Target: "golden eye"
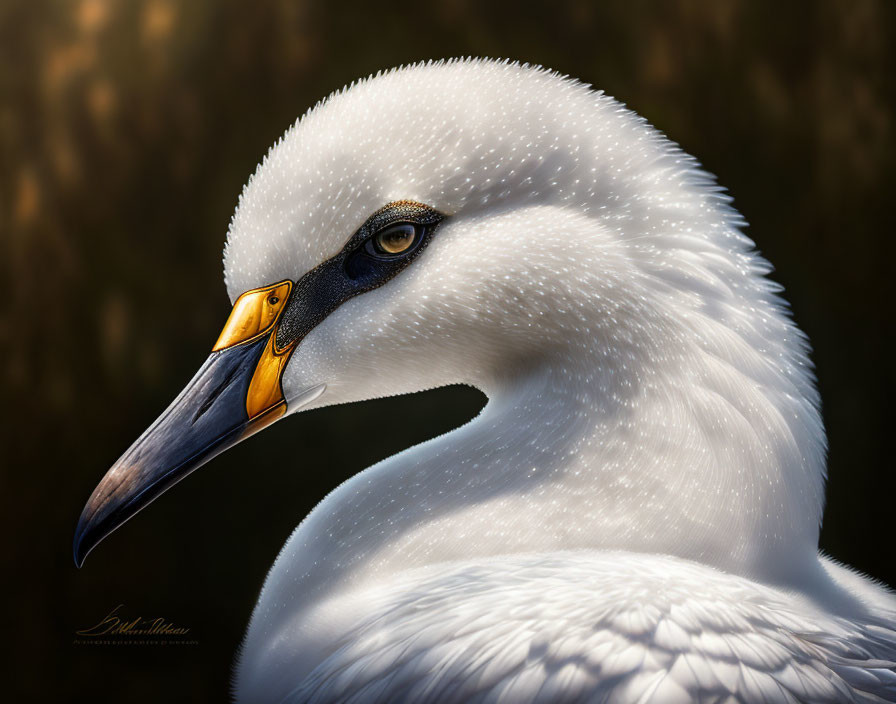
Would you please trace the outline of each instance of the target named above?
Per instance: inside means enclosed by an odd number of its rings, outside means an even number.
[[[280,300],[280,298],[279,297],[275,295],[271,295],[268,299],[268,301],[269,305],[274,306],[278,304]]]
[[[377,250],[384,254],[399,254],[406,251],[414,244],[416,237],[416,227],[410,223],[399,223],[390,226],[375,235],[374,240]]]

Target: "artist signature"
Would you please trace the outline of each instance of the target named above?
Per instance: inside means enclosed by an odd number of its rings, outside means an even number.
[[[97,623],[91,627],[77,630],[74,635],[79,639],[164,639],[164,643],[182,640],[190,633],[190,628],[175,624],[162,617],[149,618],[125,616],[121,613],[125,605],[119,604]]]

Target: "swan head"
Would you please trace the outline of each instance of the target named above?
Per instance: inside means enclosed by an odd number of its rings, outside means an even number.
[[[697,424],[703,436],[719,433],[707,450],[721,455],[732,426],[745,436],[735,449],[760,462],[791,463],[784,472],[792,486],[776,511],[791,511],[786,530],[811,543],[821,514],[823,441],[805,342],[783,311],[764,263],[738,228],[744,223],[698,164],[617,101],[552,72],[515,63],[468,60],[415,65],[381,74],[339,91],[305,115],[272,148],[246,186],[231,223],[224,255],[225,282],[234,308],[211,356],[182,395],[112,468],[94,492],[82,515],[74,548],[78,564],[97,542],[176,481],[230,445],[291,412],[460,383],[474,385],[493,397],[511,393],[530,375],[547,368],[592,421],[621,431]],[[770,446],[761,424],[773,425],[782,446]],[[655,471],[686,472],[681,466]]]

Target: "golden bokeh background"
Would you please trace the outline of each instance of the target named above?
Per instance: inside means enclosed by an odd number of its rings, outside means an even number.
[[[229,311],[219,263],[226,226],[243,183],[273,140],[316,100],[356,78],[405,62],[462,55],[506,57],[544,64],[592,83],[631,106],[693,154],[729,188],[759,247],[775,265],[797,320],[813,341],[830,443],[828,506],[821,543],[830,554],[890,583],[896,582],[891,512],[894,490],[891,438],[894,133],[894,4],[883,1],[758,2],[749,0],[486,2],[467,0],[377,3],[258,0],[0,0],[0,376],[6,420],[2,425],[3,546],[12,592],[5,617],[15,699],[220,700],[227,694],[230,664],[264,575],[292,528],[335,484],[378,459],[459,424],[475,413],[484,399],[472,390],[454,389],[321,411],[283,423],[215,460],[109,538],[77,572],[69,548],[81,506],[104,471],[178,391],[207,353]],[[92,624],[119,603],[132,615],[161,616],[191,628],[195,646],[74,646],[74,631]]]

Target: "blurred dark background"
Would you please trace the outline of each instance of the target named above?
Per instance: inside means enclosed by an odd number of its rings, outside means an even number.
[[[456,426],[476,413],[485,399],[470,389],[454,389],[319,411],[279,424],[196,473],[107,540],[78,572],[69,548],[80,509],[104,471],[170,401],[205,357],[230,309],[222,283],[221,254],[225,231],[242,185],[270,144],[305,110],[331,91],[381,68],[422,59],[464,55],[510,57],[546,65],[594,84],[628,104],[692,153],[730,189],[759,247],[776,266],[797,320],[813,342],[830,444],[828,501],[821,546],[836,558],[894,585],[892,431],[888,416],[892,391],[894,40],[896,5],[884,2],[755,2],[748,0],[656,3],[555,0],[542,6],[451,0],[422,3],[132,0],[0,0],[0,385],[3,395],[2,452],[3,550],[11,596],[4,616],[12,692],[24,699],[119,701],[222,700],[227,692],[231,663],[264,576],[293,527],[337,483],[380,458]],[[127,616],[159,616],[190,628],[194,646],[76,645],[74,632],[93,624],[119,603]],[[401,415],[401,436],[381,433],[381,419]]]

